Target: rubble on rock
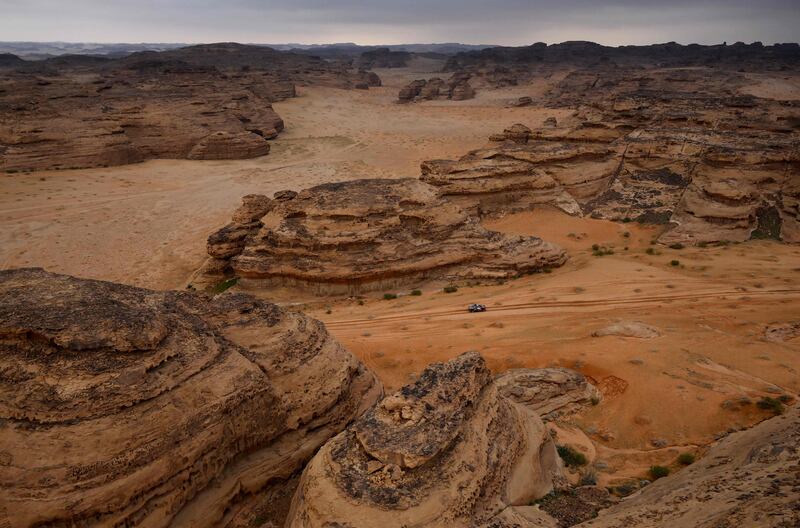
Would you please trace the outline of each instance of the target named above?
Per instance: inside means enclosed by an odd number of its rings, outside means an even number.
[[[398,102],[405,103],[417,101],[441,99],[460,100],[465,100],[475,98],[475,91],[469,83],[469,75],[454,74],[451,78],[445,81],[440,78],[436,77],[426,80],[422,79],[413,81],[401,89],[398,95]]]
[[[507,507],[523,506],[549,492],[560,473],[558,457],[548,432],[536,414],[502,395],[498,390],[481,356],[476,353],[466,353],[445,364],[435,364],[424,370],[416,382],[387,397],[341,434],[326,444],[306,467],[293,502],[287,525],[291,528],[333,526],[368,527],[405,526],[475,526],[509,514]]]
[[[599,390],[587,380],[585,376],[576,371],[563,368],[544,368],[540,369],[511,369],[499,375],[495,381],[500,393],[512,400],[527,407],[545,420],[549,420],[564,415],[572,414],[587,406],[595,405],[601,400],[602,396]]]

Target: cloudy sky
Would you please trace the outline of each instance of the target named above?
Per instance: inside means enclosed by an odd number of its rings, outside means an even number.
[[[522,45],[540,41],[552,43],[568,40],[590,40],[609,45],[634,44],[674,41],[682,43],[712,43],[759,40],[765,43],[800,41],[800,0],[409,0],[283,0],[0,0],[0,41],[167,42],[204,42],[233,41],[255,43],[312,43],[355,42],[362,44],[453,42]]]

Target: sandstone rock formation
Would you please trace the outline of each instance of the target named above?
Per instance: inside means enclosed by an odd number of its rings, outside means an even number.
[[[87,57],[60,57],[43,61],[3,62],[0,66],[0,171],[82,168],[126,164],[153,158],[232,159],[260,156],[269,152],[268,140],[274,138],[285,126],[270,104],[294,96],[296,83],[313,83],[348,88],[379,85],[381,80],[368,71],[355,73],[317,58],[253,46],[219,44],[190,47],[161,52],[141,52],[116,60]]]
[[[596,404],[601,400],[602,396],[599,390],[593,385],[579,372],[563,368],[544,368],[540,369],[511,369],[499,375],[494,382],[502,395],[528,408],[546,421],[565,415],[573,414],[585,407]]]
[[[39,269],[0,271],[0,462],[0,526],[218,526],[245,514],[261,493],[268,494],[292,485],[291,476],[300,470],[316,450],[381,397],[381,387],[371,372],[328,335],[322,323],[245,295],[223,295],[210,299],[186,292],[160,292],[48,273]],[[280,526],[285,510],[270,519]]]
[[[503,279],[562,265],[567,258],[563,249],[535,237],[512,236],[488,231],[455,205],[438,197],[435,188],[415,179],[386,180],[374,179],[319,185],[294,195],[283,193],[272,200],[262,196],[249,196],[234,216],[233,222],[208,238],[208,253],[212,257],[206,271],[219,272],[227,269],[247,283],[258,285],[296,285],[321,293],[355,293],[429,279]]]
[[[554,445],[537,414],[499,394],[483,359],[476,353],[467,353],[445,364],[435,364],[427,368],[416,382],[387,397],[344,432],[325,445],[305,469],[291,508],[288,526],[294,528],[331,526],[368,527],[475,526],[488,521],[511,506],[522,506],[548,492],[559,473],[559,464]]]
[[[550,106],[573,108],[573,116],[558,122],[548,120],[543,127],[533,130],[520,123],[490,138],[496,144],[471,152],[457,160],[435,160],[422,163],[422,179],[468,210],[481,214],[528,209],[541,203],[558,207],[570,214],[663,225],[660,242],[692,244],[767,238],[800,243],[800,128],[789,126],[796,105],[739,93],[747,78],[737,72],[663,69],[640,70],[597,66],[572,72],[555,85],[547,97]]]
[[[766,421],[748,430],[731,434],[714,446],[698,461],[674,475],[660,479],[633,496],[600,513],[596,519],[577,525],[582,528],[640,528],[656,526],[684,526],[698,528],[708,528],[725,526],[778,527],[798,526],[800,522],[800,480],[797,472],[800,465],[800,406],[795,405],[783,415]]]
[[[475,91],[469,83],[470,75],[454,74],[451,78],[446,81],[440,78],[436,77],[426,80],[424,79],[414,80],[400,90],[398,96],[399,103],[405,103],[417,101],[441,99],[460,100],[465,100],[475,98]]]

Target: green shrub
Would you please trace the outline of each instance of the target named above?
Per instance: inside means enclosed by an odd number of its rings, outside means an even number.
[[[223,293],[223,292],[237,284],[239,278],[236,277],[224,280],[217,284],[213,288],[213,293],[218,294]]]
[[[623,224],[624,223],[628,223],[632,222],[632,219],[630,217],[626,217],[622,219]]]
[[[684,245],[681,243],[674,243],[669,246],[672,249],[681,250],[679,249],[684,249]]]
[[[443,291],[446,293],[453,293],[458,291],[458,288],[455,286],[447,286],[443,288]]]
[[[414,289],[416,290],[412,290],[411,293],[412,296],[420,296],[422,295],[422,291],[418,289]]]
[[[671,473],[670,472],[669,468],[663,466],[655,465],[650,467],[648,472],[653,481],[667,476]]]
[[[671,266],[676,267],[680,265],[680,261],[678,260],[671,260],[670,263]]]
[[[783,404],[777,399],[770,397],[764,397],[757,402],[757,406],[762,409],[770,411],[776,414],[782,414],[784,410]]]
[[[383,298],[385,300],[393,300],[397,298],[397,295],[393,293],[384,293]]]
[[[596,472],[592,469],[588,469],[582,473],[579,481],[579,485],[584,486],[593,486],[597,484],[597,476]]]
[[[682,465],[690,465],[695,462],[695,456],[693,453],[689,453],[687,452],[688,453],[683,453],[678,456],[678,462]]]
[[[557,450],[559,455],[568,467],[579,467],[587,464],[587,460],[584,454],[581,453],[570,446],[562,445],[558,445]]]

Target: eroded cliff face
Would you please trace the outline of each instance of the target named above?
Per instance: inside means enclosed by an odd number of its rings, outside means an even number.
[[[206,273],[229,271],[253,285],[302,285],[320,293],[356,293],[395,284],[428,279],[498,279],[512,277],[564,264],[566,257],[564,249],[535,237],[511,236],[488,231],[456,205],[439,197],[434,187],[413,179],[396,180],[359,180],[317,186],[297,193],[281,193],[272,200],[260,195],[248,196],[230,224],[208,238],[208,252],[212,259],[206,266]]]
[[[305,469],[287,523],[292,528],[326,526],[375,527],[412,526],[473,526],[491,520],[512,506],[525,505],[550,491],[561,473],[558,458],[549,434],[536,414],[500,394],[481,356],[476,353],[466,353],[444,364],[434,364],[426,369],[417,381],[386,398],[345,431],[325,445]]]
[[[292,493],[292,477],[323,444],[374,403],[383,391],[372,373],[328,335],[320,322],[244,295],[224,295],[211,299],[183,292],[156,292],[127,286],[48,273],[40,269],[0,271],[0,452],[0,485],[2,500],[0,519],[5,526],[215,526],[250,515],[262,494]],[[279,524],[286,511],[276,511],[270,519]]]
[[[796,104],[743,94],[744,78],[738,73],[698,70],[632,70],[602,65],[570,73],[541,101],[549,106],[575,108],[572,116],[556,124],[550,121],[535,131],[520,123],[492,136],[493,145],[471,152],[458,160],[435,160],[422,163],[422,180],[440,188],[440,193],[478,215],[526,209],[543,204],[555,206],[570,214],[665,225],[660,240],[665,243],[698,243],[768,238],[799,243],[800,130],[796,125]]]

